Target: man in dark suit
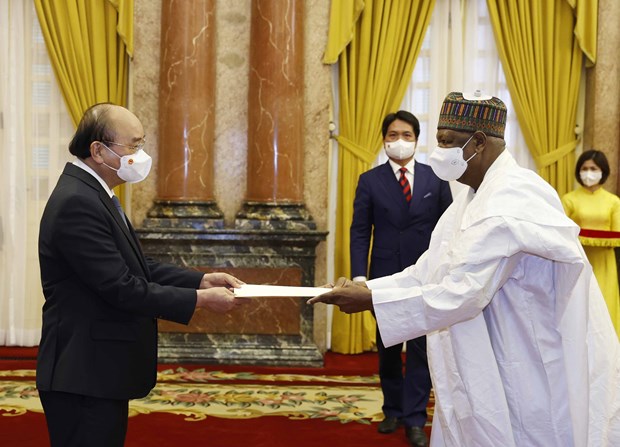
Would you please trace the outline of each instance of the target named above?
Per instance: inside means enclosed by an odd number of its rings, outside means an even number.
[[[415,263],[420,255],[428,248],[431,234],[441,215],[452,201],[449,184],[436,176],[430,167],[414,161],[414,153],[420,131],[419,122],[411,113],[402,110],[385,116],[382,128],[384,147],[389,158],[388,162],[362,174],[359,179],[354,204],[354,211],[350,234],[351,275],[356,281],[365,281],[368,273],[370,279],[394,274]],[[378,426],[379,433],[392,433],[401,425],[405,425],[407,438],[413,446],[426,446],[428,441],[423,430],[427,417],[426,410],[431,388],[431,383],[426,354],[426,337],[420,337],[407,342],[405,373],[403,377],[402,343],[386,349],[377,330],[377,343],[379,358],[379,372],[384,399],[383,407],[384,419]],[[372,249],[369,267],[367,262],[372,239]]]
[[[36,381],[47,422],[51,446],[123,446],[127,427],[128,400],[145,396],[155,386],[157,355],[157,318],[188,324],[196,307],[207,307],[217,312],[227,312],[244,300],[236,299],[231,289],[242,284],[237,278],[224,273],[206,274],[156,262],[145,257],[131,224],[123,212],[111,189],[123,183],[142,181],[151,169],[151,158],[143,151],[144,129],[138,118],[125,108],[110,104],[97,104],[86,111],[69,146],[70,152],[77,157],[73,164],[67,164],[47,204],[41,220],[39,243],[40,266],[44,296],[42,337],[39,347]]]

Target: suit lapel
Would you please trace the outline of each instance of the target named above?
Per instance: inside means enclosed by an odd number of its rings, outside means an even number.
[[[134,244],[133,246],[140,259],[140,261],[144,269],[146,276],[149,281],[151,280],[150,271],[147,264],[147,261],[141,249],[141,246],[138,239],[134,229],[129,219],[127,217],[127,226],[129,227],[129,231],[131,235]]]
[[[406,201],[401,187],[397,180],[389,162],[387,162],[379,169],[379,178],[381,182],[386,189],[391,199],[398,208],[406,212],[408,205]]]
[[[413,213],[418,209],[424,197],[423,197],[427,189],[427,183],[429,179],[422,168],[421,168],[419,163],[416,162],[414,165],[414,185],[412,195],[412,199],[410,205],[410,212]]]
[[[65,174],[78,178],[78,179],[99,192],[99,198],[105,207],[111,214],[130,244],[141,264],[147,276],[149,275],[149,270],[143,253],[137,238],[133,232],[129,230],[128,226],[132,226],[127,218],[128,225],[126,225],[107,192],[103,188],[99,181],[89,173],[83,169],[76,166],[70,163],[67,163],[63,172]]]
[[[120,228],[132,247],[136,255],[139,259],[147,275],[149,271],[141,249],[137,240],[133,233],[128,227],[131,225],[128,218],[126,225],[107,192],[100,190],[99,196],[103,204],[112,215],[116,223]]]

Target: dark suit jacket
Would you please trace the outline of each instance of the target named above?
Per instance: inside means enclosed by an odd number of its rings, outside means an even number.
[[[47,204],[41,220],[39,243],[39,258],[44,296],[42,337],[40,342],[37,366],[37,386],[40,390],[66,392],[103,398],[126,399],[144,397],[155,386],[157,355],[157,317],[187,324],[196,306],[196,293],[203,274],[145,259],[130,222],[128,229],[104,188],[92,175],[77,166],[67,164]]]
[[[355,197],[353,218],[350,230],[350,243],[351,277],[365,276],[371,279],[396,273],[415,263],[421,254],[427,250],[432,232],[441,215],[453,201],[448,183],[439,179],[429,166],[416,162],[414,166],[414,174],[412,200],[408,205],[389,161],[362,174],[359,179]],[[372,236],[373,241],[370,265],[368,270],[368,255]]]

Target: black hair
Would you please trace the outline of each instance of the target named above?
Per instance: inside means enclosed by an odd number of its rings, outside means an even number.
[[[610,173],[610,169],[608,161],[606,156],[603,152],[593,149],[591,149],[582,153],[578,159],[575,170],[575,176],[578,183],[584,186],[580,176],[580,172],[583,165],[587,160],[591,160],[600,168],[602,172],[602,176],[599,184],[604,184],[608,177]]]
[[[382,126],[382,133],[384,140],[385,138],[389,127],[396,119],[409,123],[412,127],[417,141],[420,133],[420,125],[418,119],[414,115],[407,111],[399,110],[398,112],[389,114],[384,118]]]
[[[93,141],[109,141],[114,140],[114,133],[109,127],[109,119],[108,115],[113,105],[112,103],[100,103],[92,106],[86,110],[69,145],[69,150],[71,154],[81,159],[85,159],[91,156],[90,151],[90,146]]]

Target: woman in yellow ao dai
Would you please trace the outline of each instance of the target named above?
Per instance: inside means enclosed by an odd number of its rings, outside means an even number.
[[[620,298],[617,267],[614,247],[620,246],[620,233],[615,235],[607,233],[601,237],[592,237],[587,230],[600,230],[608,232],[620,232],[620,198],[602,188],[602,184],[607,180],[610,170],[608,162],[604,153],[596,150],[590,150],[582,153],[576,164],[575,175],[581,186],[577,189],[564,195],[561,200],[568,216],[579,225],[582,230],[580,239],[606,301],[616,332],[620,338]]]

